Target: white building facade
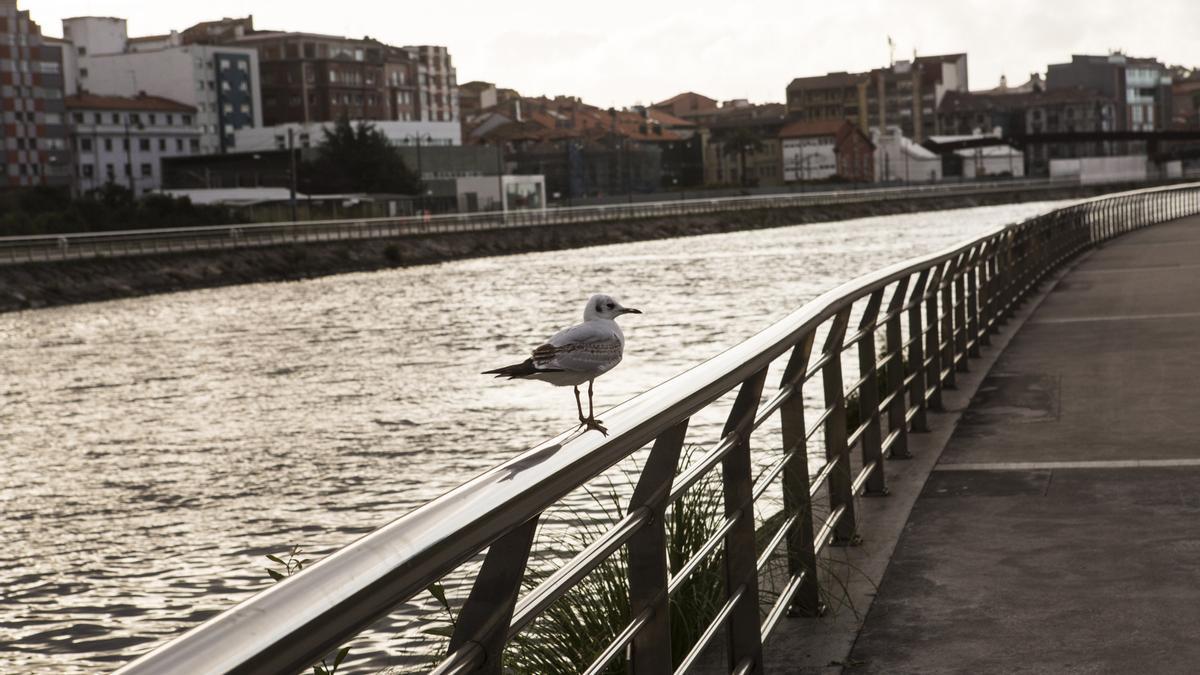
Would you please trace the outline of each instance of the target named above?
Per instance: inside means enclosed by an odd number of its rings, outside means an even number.
[[[287,149],[289,129],[292,134],[293,148],[306,148],[319,146],[324,136],[323,129],[333,129],[334,122],[316,122],[308,124],[294,123],[243,129],[235,132],[233,144],[227,149],[238,152],[252,152]],[[462,145],[460,122],[391,121],[365,120],[385,135],[394,145],[401,146],[457,146]]]
[[[78,17],[63,20],[64,38],[74,46],[73,53],[63,60],[70,73],[66,78],[69,94],[80,93],[132,97],[142,94],[161,97],[195,108],[195,121],[200,133],[199,154],[221,153],[232,146],[236,131],[262,125],[258,56],[257,49],[240,47],[183,44],[178,34],[129,39],[124,20],[102,17]]]
[[[129,188],[136,196],[160,188],[162,179],[161,158],[173,156],[199,154],[202,134],[196,124],[196,108],[163,98],[151,96],[123,97],[84,94],[67,97],[66,105],[75,157],[75,189],[77,193],[84,193],[111,183]]]
[[[785,182],[822,180],[837,175],[836,138],[832,135],[801,138],[784,138],[781,143],[783,177]]]

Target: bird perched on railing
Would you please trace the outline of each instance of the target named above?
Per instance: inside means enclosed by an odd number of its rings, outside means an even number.
[[[620,315],[630,313],[641,314],[640,310],[624,307],[609,295],[597,294],[589,299],[584,310],[583,322],[558,332],[545,343],[534,350],[530,358],[521,363],[483,372],[500,378],[541,380],[556,386],[573,386],[580,424],[590,430],[594,429],[607,436],[607,429],[593,415],[593,383],[595,379],[617,366],[623,357],[624,335],[615,320]],[[579,387],[584,381],[588,383],[589,412],[587,418],[583,415]]]

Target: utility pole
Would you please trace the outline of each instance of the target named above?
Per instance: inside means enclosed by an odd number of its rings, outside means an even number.
[[[292,222],[297,222],[297,205],[296,198],[297,176],[297,169],[296,156],[294,146],[294,129],[289,127],[287,131],[290,168],[289,172],[290,194],[290,204],[291,218]]]
[[[130,119],[131,113],[127,112],[124,119],[124,141],[126,153],[126,170],[129,188],[134,197],[136,197],[136,189],[134,179],[132,156],[132,147],[130,131]]]
[[[497,141],[496,145],[497,167],[498,193],[501,207],[501,211],[505,211],[506,209],[503,179],[504,171],[504,146],[502,141]]]

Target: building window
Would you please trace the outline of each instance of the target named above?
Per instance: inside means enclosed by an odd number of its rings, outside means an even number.
[[[182,121],[183,125],[189,126],[192,124],[192,120],[191,115],[184,114],[186,115],[182,115]]]
[[[77,124],[84,124],[84,117],[83,113],[74,113],[73,116],[74,122]]]
[[[114,165],[111,163],[109,163],[105,165],[106,167],[106,175],[108,180],[110,181],[115,177]]]
[[[78,55],[83,56],[87,55],[87,51],[86,47],[82,46],[78,46]]]
[[[140,166],[140,173],[142,177],[152,177],[153,174],[152,169],[152,165],[149,163],[142,163]]]
[[[111,152],[113,149],[112,138],[104,138],[104,150]]]
[[[90,164],[84,164],[80,166],[81,171],[81,175],[86,178],[92,178],[94,174],[94,165]]]
[[[150,151],[151,147],[150,139],[146,138],[141,138],[143,139],[139,139],[139,151]]]
[[[237,61],[237,66],[240,71],[247,72],[247,64],[246,60],[242,59]]]
[[[199,143],[198,139],[190,139],[190,145],[189,145],[191,152],[198,152],[199,148]]]
[[[79,147],[80,151],[88,152],[92,151],[92,139],[88,138],[79,138]]]
[[[159,151],[166,151],[167,147],[166,139],[160,138],[158,143],[158,147]]]
[[[132,175],[131,172],[131,166],[128,162],[123,165],[124,167],[124,175],[128,177]]]
[[[120,124],[120,117],[118,113],[112,113],[111,118],[111,122],[114,124]]]
[[[176,147],[176,151],[181,152],[184,150],[184,146],[183,139],[177,138],[175,141]]]
[[[166,117],[166,125],[173,125],[174,123],[174,118],[173,114],[167,114]]]
[[[148,116],[148,123],[151,125],[156,125],[157,123],[157,118],[156,114],[152,113],[151,112]]]
[[[221,70],[227,70],[231,67],[231,63],[228,59],[220,59],[220,66]]]

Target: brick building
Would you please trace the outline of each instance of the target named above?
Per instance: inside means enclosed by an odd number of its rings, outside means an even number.
[[[310,33],[256,30],[251,17],[202,23],[183,31],[184,41],[253,48],[257,50],[261,71],[264,124],[268,126],[294,122],[304,123],[333,121],[343,116],[361,119],[404,121],[457,121],[459,117],[458,89],[455,70],[445,46],[392,46],[369,37],[356,38]]]
[[[1152,58],[1133,58],[1117,52],[1106,56],[1074,55],[1069,63],[1049,64],[1046,82],[1047,91],[1084,88],[1096,91],[1117,103],[1116,130],[1150,131],[1167,129],[1172,117],[1172,79],[1166,66]]]
[[[826,180],[835,178],[856,182],[873,182],[874,145],[855,123],[849,120],[829,120],[809,121],[801,120],[786,124],[779,133],[781,154],[781,170],[784,182]]]
[[[0,187],[43,186],[69,186],[71,179],[71,160],[65,116],[62,41],[42,37],[39,25],[30,19],[28,10],[18,10],[16,0],[0,0],[0,135]]]
[[[872,128],[899,127],[904,135],[918,142],[943,131],[938,128],[937,109],[947,92],[968,90],[966,53],[928,56],[899,61],[889,66],[862,73],[835,72],[823,76],[795,78],[786,89],[788,113],[798,119],[809,121],[852,119],[865,134]]]

